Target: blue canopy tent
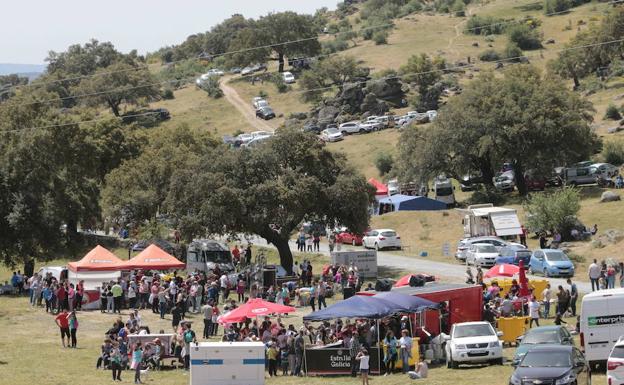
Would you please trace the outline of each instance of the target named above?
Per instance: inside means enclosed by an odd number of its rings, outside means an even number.
[[[393,292],[382,292],[373,296],[373,298],[380,298],[391,302],[404,308],[406,312],[419,312],[428,309],[439,309],[439,304],[426,299],[401,293]]]
[[[393,208],[384,212],[395,211],[421,211],[446,210],[447,206],[446,203],[442,202],[422,196],[413,196],[397,194],[389,197],[378,200],[380,205],[391,205]]]
[[[407,311],[403,307],[385,299],[380,298],[376,298],[372,296],[363,296],[357,295],[336,303],[324,309],[313,312],[302,318],[306,321],[321,321],[339,318],[358,318],[379,319],[398,312]]]

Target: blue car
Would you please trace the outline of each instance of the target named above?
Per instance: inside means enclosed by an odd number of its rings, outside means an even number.
[[[532,252],[522,246],[516,245],[511,245],[502,248],[499,252],[499,257],[497,257],[495,262],[497,265],[504,264],[509,264],[519,266],[521,259],[523,262],[523,266],[525,270],[529,268],[530,261]]]
[[[556,249],[539,249],[534,251],[531,257],[529,268],[529,271],[533,274],[542,274],[546,277],[573,277],[575,268],[573,264],[563,251]]]

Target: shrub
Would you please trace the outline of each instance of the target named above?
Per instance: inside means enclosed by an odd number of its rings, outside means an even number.
[[[519,61],[523,54],[522,50],[515,43],[511,42],[509,42],[505,48],[504,51],[503,55],[505,59],[515,59],[512,61]]]
[[[580,194],[576,188],[567,187],[549,194],[534,194],[529,198],[525,204],[525,210],[528,214],[527,219],[528,224],[531,229],[547,231],[553,230],[558,231],[563,235],[569,234],[572,227],[576,222],[576,218],[580,208]]]
[[[465,3],[461,0],[455,0],[452,7],[452,11],[456,17],[464,17],[465,15]]]
[[[260,90],[258,94],[259,97],[267,99],[266,98],[268,97],[268,93],[263,90]]]
[[[175,98],[173,90],[170,88],[164,88],[161,95],[162,99],[167,100],[171,100]]]
[[[392,155],[384,152],[385,153],[380,153],[375,160],[375,164],[381,176],[383,176],[389,173],[393,167],[393,165],[394,161]]]
[[[624,143],[620,142],[609,141],[604,144],[602,155],[605,162],[613,164],[618,166],[624,164]]]
[[[495,61],[500,60],[500,55],[493,49],[489,49],[479,54],[479,59],[483,61]]]
[[[288,85],[285,83],[283,77],[281,73],[277,73],[272,76],[271,81],[275,84],[277,89],[279,93],[284,93],[288,91],[289,89]]]
[[[503,19],[497,18],[489,16],[484,16],[474,15],[468,19],[464,32],[467,34],[482,35],[490,35],[501,34],[505,31],[506,21]]]
[[[545,0],[544,5],[544,12],[548,15],[553,13],[566,11],[572,7],[572,4],[570,0]]]
[[[411,0],[406,4],[401,7],[400,11],[399,16],[406,16],[413,13],[419,12],[423,10],[423,5],[421,1],[419,0]]]
[[[541,42],[541,37],[537,29],[533,28],[526,24],[517,24],[519,25],[514,25],[508,28],[508,33],[510,41],[516,44],[519,48],[523,50],[527,50],[538,49],[542,47]]]
[[[220,87],[220,83],[218,78],[214,76],[210,77],[201,84],[200,88],[207,92],[210,97],[217,99],[223,96],[223,92]]]
[[[611,104],[610,103],[606,110],[604,117],[604,119],[617,120],[621,119],[622,117],[618,109],[615,105]]]
[[[387,44],[388,33],[384,30],[380,30],[382,31],[378,31],[373,34],[372,39],[375,43],[376,45],[380,45]]]
[[[482,185],[478,185],[476,189],[468,200],[467,204],[469,205],[476,204],[491,203],[497,206],[505,203],[505,196],[500,192],[491,187],[487,188]]]
[[[343,51],[349,48],[349,46],[348,42],[342,39],[333,39],[335,40],[331,40],[323,42],[322,43],[322,53],[326,55],[338,52]]]

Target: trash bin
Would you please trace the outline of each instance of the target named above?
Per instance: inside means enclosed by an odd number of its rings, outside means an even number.
[[[498,318],[498,330],[503,333],[502,339],[504,343],[515,343],[517,338],[525,334],[528,324],[528,317],[509,317],[505,318]]]
[[[543,297],[542,293],[545,288],[548,283],[549,285],[549,281],[545,279],[532,279],[530,280],[529,281],[529,287],[533,289],[533,293],[536,298],[538,301],[542,301]],[[553,291],[553,295],[554,297],[554,293]]]

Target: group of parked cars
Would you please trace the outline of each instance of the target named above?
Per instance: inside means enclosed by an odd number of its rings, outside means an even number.
[[[513,242],[509,242],[497,237],[490,236],[482,237],[466,238],[459,241],[455,256],[458,261],[477,267],[482,267],[489,268],[495,265],[506,264],[510,264],[518,266],[521,260],[524,268],[528,270],[532,274],[542,274],[546,277],[570,277],[574,276],[575,269],[574,265],[563,251],[559,249],[539,249],[531,251],[521,244]]]
[[[274,132],[266,131],[256,131],[249,133],[242,133],[235,137],[232,138],[227,142],[237,148],[251,148],[269,139],[275,135]]]

